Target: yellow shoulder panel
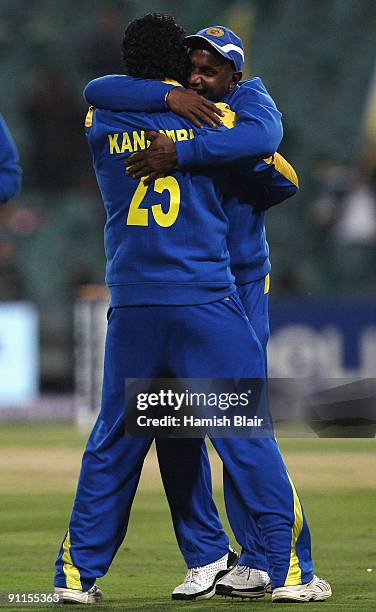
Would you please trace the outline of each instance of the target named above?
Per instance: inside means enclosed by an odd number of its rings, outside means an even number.
[[[299,181],[296,173],[294,169],[291,165],[283,156],[276,152],[274,155],[268,158],[264,159],[266,163],[274,165],[276,170],[297,187],[299,188]]]
[[[221,102],[215,103],[218,108],[222,110],[225,114],[222,118],[222,122],[226,127],[231,128],[235,127],[236,121],[236,115],[230,108],[228,104]]]

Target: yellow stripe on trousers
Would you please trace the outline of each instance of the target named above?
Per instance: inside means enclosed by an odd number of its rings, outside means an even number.
[[[303,514],[301,505],[294,485],[289,475],[288,476],[293,491],[294,507],[294,523],[292,531],[291,551],[290,558],[290,563],[288,572],[285,583],[285,586],[301,585],[301,569],[299,565],[299,560],[296,551],[296,544],[303,527]]]
[[[269,293],[270,287],[270,274],[267,274],[264,281],[264,294],[265,294]]]
[[[82,585],[81,583],[79,570],[77,569],[73,563],[70,552],[71,543],[69,529],[63,544],[63,556],[62,554],[63,569],[66,579],[67,588],[71,589],[75,589],[82,590]]]

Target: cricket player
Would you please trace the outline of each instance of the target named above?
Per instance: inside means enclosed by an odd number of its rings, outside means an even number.
[[[3,118],[0,113],[0,202],[5,203],[19,192],[21,187],[21,178],[22,174],[19,163],[18,153],[14,142]]]
[[[88,137],[93,155],[94,165],[108,215],[106,227],[107,279],[111,294],[106,350],[102,408],[86,448],[72,517],[57,560],[55,586],[66,602],[94,603],[102,597],[94,580],[105,573],[124,536],[144,457],[152,439],[124,438],[124,378],[160,376],[166,372],[178,377],[218,377],[263,378],[266,369],[263,352],[234,290],[226,245],[227,223],[219,193],[209,175],[175,171],[172,176],[156,180],[152,191],[141,182],[135,185],[123,170],[124,160],[134,148],[146,148],[144,128],[162,129],[178,137],[191,135],[189,125],[168,112],[139,115],[97,110],[87,118]],[[290,541],[297,518],[294,511],[296,497],[274,439],[217,439],[212,440],[248,514],[256,518],[266,544],[272,587],[286,590],[288,581],[312,577],[308,532],[300,536],[300,574],[296,576],[297,563],[296,541]],[[179,29],[165,17],[152,15],[132,23],[126,31],[124,53],[126,68],[132,74],[131,61],[137,51],[143,66],[148,66],[143,55],[146,40],[155,56],[149,66],[149,78],[176,77],[176,59],[163,53],[163,41],[173,39],[173,49],[179,50]],[[247,159],[248,153],[242,134],[249,126],[237,126],[232,130],[237,133],[236,146],[231,145],[227,130],[219,128],[215,136],[217,148],[234,159]],[[229,556],[228,552],[211,564],[215,575],[226,570]],[[259,147],[258,157],[273,153],[255,138],[252,151]],[[216,157],[212,135],[207,134],[207,154]],[[155,203],[155,192],[161,194],[169,195],[163,206]],[[201,141],[195,149],[204,157],[206,145]],[[188,330],[190,336],[177,337],[176,328]],[[210,226],[210,239],[198,229]],[[161,75],[156,69],[157,57],[165,72]],[[267,474],[260,475],[259,465],[266,467]],[[188,567],[194,567],[192,558],[187,560]]]
[[[255,210],[258,189],[264,189],[264,199],[252,215],[244,204],[249,198],[249,184],[238,174],[235,188],[233,175],[225,209],[230,221],[230,230],[228,240],[232,269],[235,275],[238,291],[248,316],[266,355],[266,347],[269,335],[268,308],[269,279],[270,265],[264,227],[264,210],[291,195],[291,187],[297,184],[297,177],[290,165],[277,154],[270,162],[275,163],[274,181],[253,186],[253,202]],[[240,39],[230,30],[222,26],[213,26],[186,38],[193,69],[188,80],[191,87],[202,95],[214,100],[221,100],[231,104],[231,99],[238,90],[243,60],[243,47]],[[214,126],[217,118],[204,108],[195,117],[192,98],[183,90],[151,81],[139,81],[124,75],[114,75],[93,80],[85,90],[86,99],[97,106],[127,110],[162,110],[167,106],[201,126],[200,119]],[[230,482],[226,483],[227,475],[224,471],[226,504],[231,525],[243,549],[240,561],[236,568],[217,583],[217,593],[231,596],[252,598],[263,596],[269,587],[266,556],[263,543],[255,523],[251,521],[247,535],[242,528],[246,522],[246,518],[230,500],[237,495]],[[210,565],[195,568],[195,572],[189,571],[183,584],[174,590],[173,599],[191,599],[200,597],[207,586],[205,576],[210,574]],[[160,163],[168,148],[165,138],[154,135],[155,140],[146,154],[134,155],[128,160],[129,167],[135,177],[152,173],[155,167],[143,162],[152,155],[153,149],[163,156],[156,162]],[[319,598],[325,599],[331,594],[327,583],[315,577],[313,581],[302,589],[290,589],[289,597],[292,602]],[[164,440],[157,440],[157,447],[162,476],[175,468]],[[184,515],[184,488],[178,498],[181,505],[173,510],[173,495],[170,504],[177,537],[183,551],[181,532],[187,534],[186,520],[183,529],[179,530],[179,516]],[[173,155],[171,159],[164,158],[165,167],[158,166],[158,170],[171,170],[177,164],[177,157]],[[191,523],[188,533],[199,532],[200,521],[198,516],[195,530]],[[286,594],[276,590],[274,594],[274,601]],[[271,196],[272,188],[279,192],[277,199]],[[259,78],[247,82],[252,85],[258,84]],[[179,477],[178,472],[174,480],[178,487]],[[198,504],[193,503],[192,508],[203,507]],[[160,143],[160,151],[156,146],[157,139]],[[275,180],[279,172],[281,180]],[[209,465],[202,459],[203,465]]]

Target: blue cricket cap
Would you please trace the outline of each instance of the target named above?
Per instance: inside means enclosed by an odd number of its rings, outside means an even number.
[[[196,34],[187,36],[184,41],[187,46],[192,48],[199,49],[202,42],[204,40],[216,51],[224,57],[233,63],[234,66],[237,71],[241,70],[244,63],[244,52],[242,40],[231,30],[223,26],[214,26],[198,31]]]

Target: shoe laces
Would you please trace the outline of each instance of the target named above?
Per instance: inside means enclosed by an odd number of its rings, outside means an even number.
[[[247,578],[248,580],[250,576],[250,572],[251,568],[247,566],[237,565],[234,571],[234,574],[237,575],[242,575],[246,573],[247,571]]]
[[[308,585],[310,587],[316,587],[320,589],[320,590],[324,592],[329,590],[330,586],[328,582],[324,579],[318,577],[315,574],[312,580]]]
[[[192,584],[204,584],[207,582],[212,582],[215,578],[218,572],[227,568],[227,562],[228,554],[224,555],[224,556],[212,563],[204,566],[199,566],[194,568],[190,568],[187,573],[184,582],[185,585]]]
[[[252,568],[248,566],[237,565],[233,572],[234,574],[239,576],[244,574],[247,573],[246,579],[249,580],[251,576],[251,574],[254,578],[258,578],[263,581],[267,580],[267,573],[263,571],[256,569]]]
[[[184,580],[184,584],[188,585],[194,583],[199,583],[199,570],[200,568],[196,567],[198,568],[190,568],[188,571]]]

